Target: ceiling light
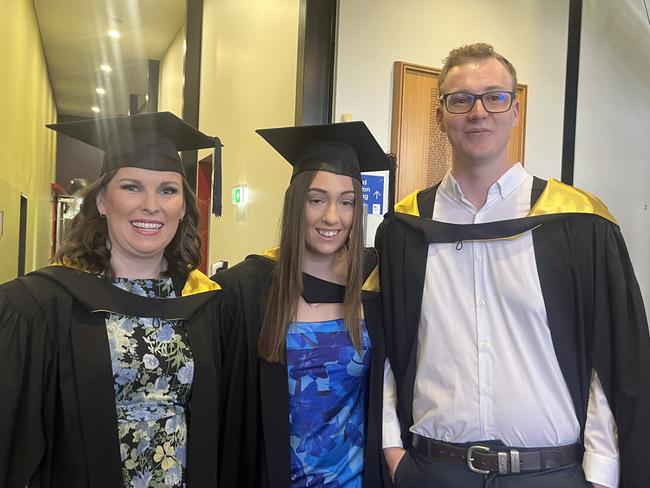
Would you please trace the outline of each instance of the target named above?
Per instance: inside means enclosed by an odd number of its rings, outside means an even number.
[[[104,88],[99,87],[95,90],[97,94],[101,95],[105,95],[106,92]]]
[[[100,108],[96,106],[92,106],[91,109],[94,113],[98,113],[100,112]]]
[[[105,72],[111,72],[112,70],[111,66],[106,64],[102,64],[101,66],[100,64],[100,69]]]
[[[109,29],[108,34],[111,38],[116,39],[120,38],[121,36],[120,32],[116,30],[110,30]]]

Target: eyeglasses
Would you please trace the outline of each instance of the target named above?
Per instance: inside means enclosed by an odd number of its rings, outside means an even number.
[[[473,108],[477,99],[480,99],[486,111],[490,113],[499,113],[506,112],[511,108],[515,93],[504,91],[493,91],[481,94],[475,94],[464,92],[457,92],[445,94],[440,96],[441,103],[449,113],[456,114],[464,114],[470,112]]]

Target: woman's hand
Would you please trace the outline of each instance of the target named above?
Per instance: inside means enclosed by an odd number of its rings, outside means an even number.
[[[406,450],[402,448],[394,447],[384,448],[383,450],[385,458],[389,470],[390,478],[394,481],[395,472],[399,464],[406,452]]]

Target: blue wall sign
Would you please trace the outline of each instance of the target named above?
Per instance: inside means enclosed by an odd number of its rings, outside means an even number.
[[[364,202],[367,206],[368,210],[368,214],[377,215],[383,215],[384,211],[384,205],[383,201],[384,191],[384,176],[379,176],[362,174],[362,191]]]

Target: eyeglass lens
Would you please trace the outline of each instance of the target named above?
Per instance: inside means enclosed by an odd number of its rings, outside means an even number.
[[[447,94],[445,97],[446,108],[451,113],[460,114],[469,112],[473,107],[477,98],[481,98],[484,107],[486,111],[494,113],[505,112],[510,108],[512,100],[512,93],[503,91],[495,91],[478,95],[462,92]]]

